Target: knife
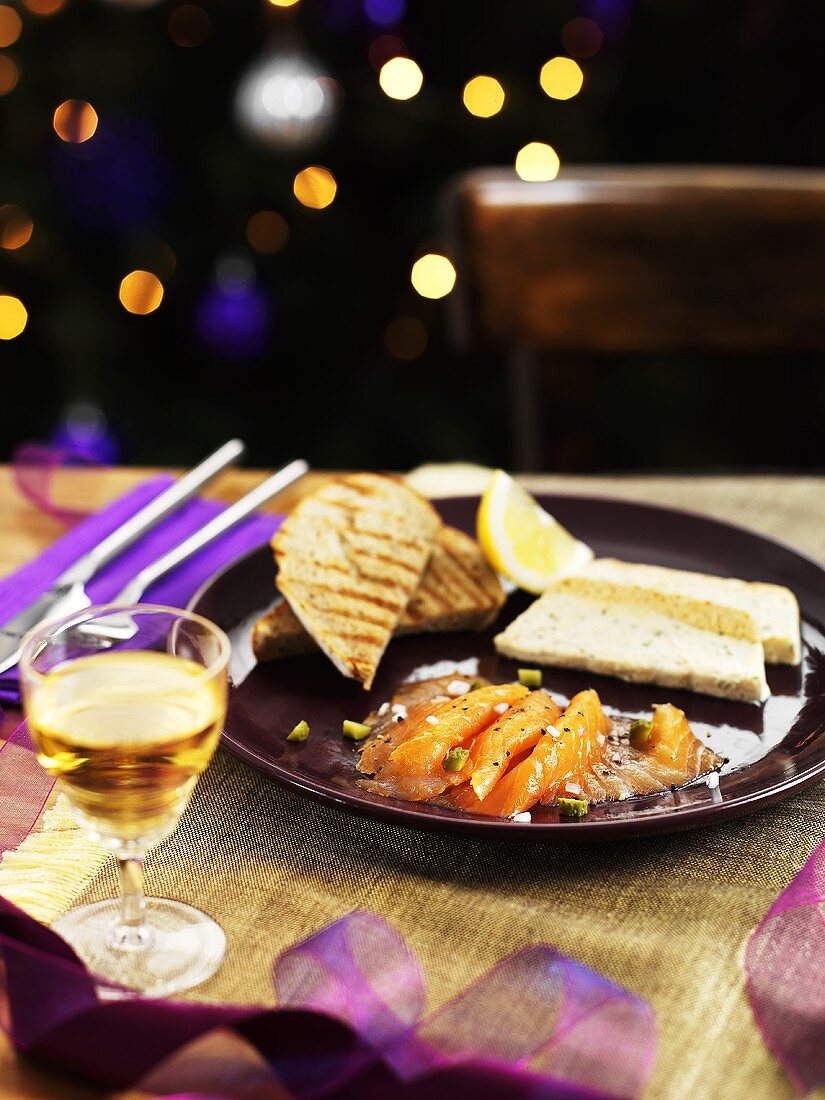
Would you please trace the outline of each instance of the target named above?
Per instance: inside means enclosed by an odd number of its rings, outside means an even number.
[[[75,562],[55,580],[50,588],[0,628],[0,675],[12,668],[19,661],[22,639],[27,632],[44,620],[60,618],[92,604],[84,586],[103,566],[126,550],[139,538],[196,495],[199,490],[226,468],[234,464],[245,452],[243,441],[234,438],[226,443],[148,504]]]

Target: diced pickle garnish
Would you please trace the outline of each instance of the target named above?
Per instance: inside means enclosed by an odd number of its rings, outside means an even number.
[[[585,799],[561,797],[558,800],[558,811],[561,816],[574,817],[582,817],[587,815],[589,808],[589,802]]]
[[[443,762],[443,769],[448,772],[457,772],[464,766],[469,756],[469,749],[459,747],[454,748],[447,752]]]
[[[647,742],[650,736],[652,728],[652,721],[648,719],[635,719],[631,724],[629,731],[629,737],[635,746],[644,746]]]
[[[542,685],[542,673],[540,669],[518,669],[518,680],[520,684],[532,690],[538,690]]]
[[[365,724],[349,720],[343,720],[343,736],[354,741],[360,741],[366,738],[371,732],[371,727]]]
[[[289,742],[304,742],[308,739],[310,732],[309,724],[305,720],[301,720],[288,735],[286,739]]]

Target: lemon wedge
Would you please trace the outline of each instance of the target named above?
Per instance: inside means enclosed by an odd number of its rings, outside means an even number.
[[[535,499],[503,470],[496,470],[482,498],[477,515],[477,536],[484,555],[493,567],[520,587],[534,594],[542,593],[556,580],[586,566],[594,557],[592,549],[572,535],[552,516],[543,509]]]

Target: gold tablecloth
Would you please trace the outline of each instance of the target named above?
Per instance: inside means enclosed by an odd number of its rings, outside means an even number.
[[[547,941],[650,1000],[658,1017],[661,1046],[648,1098],[780,1100],[795,1095],[789,1082],[760,1039],[743,990],[742,953],[746,937],[825,832],[825,791],[821,785],[747,817],[699,830],[617,843],[495,842],[431,835],[350,815],[306,799],[267,780],[221,750],[200,784],[177,832],[148,858],[147,878],[151,891],[194,903],[218,919],[228,934],[228,953],[222,969],[192,997],[240,1002],[269,1002],[271,962],[282,949],[357,906],[372,909],[390,920],[422,957],[432,1007],[438,1005],[505,954],[529,942]],[[539,479],[531,481],[536,487],[627,496],[688,507],[747,524],[781,538],[820,558],[825,558],[825,479],[781,478]],[[114,872],[108,864],[78,900],[94,900],[114,893]]]

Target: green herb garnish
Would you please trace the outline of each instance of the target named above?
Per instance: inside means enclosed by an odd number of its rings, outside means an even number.
[[[532,690],[538,690],[542,685],[542,672],[538,669],[518,669],[518,680],[520,684]]]
[[[309,724],[304,720],[299,722],[287,736],[286,740],[289,742],[304,742],[308,739],[310,732]]]
[[[360,741],[366,738],[371,732],[371,726],[350,720],[343,720],[343,736],[354,741]]]
[[[469,756],[469,749],[459,747],[451,749],[446,755],[443,762],[443,769],[448,772],[457,772],[464,766]]]
[[[589,802],[585,799],[560,797],[557,804],[560,816],[573,817],[582,817],[586,816],[589,810]]]
[[[648,719],[636,719],[631,724],[629,731],[629,737],[632,743],[638,747],[644,746],[649,740],[652,728],[652,721]]]

